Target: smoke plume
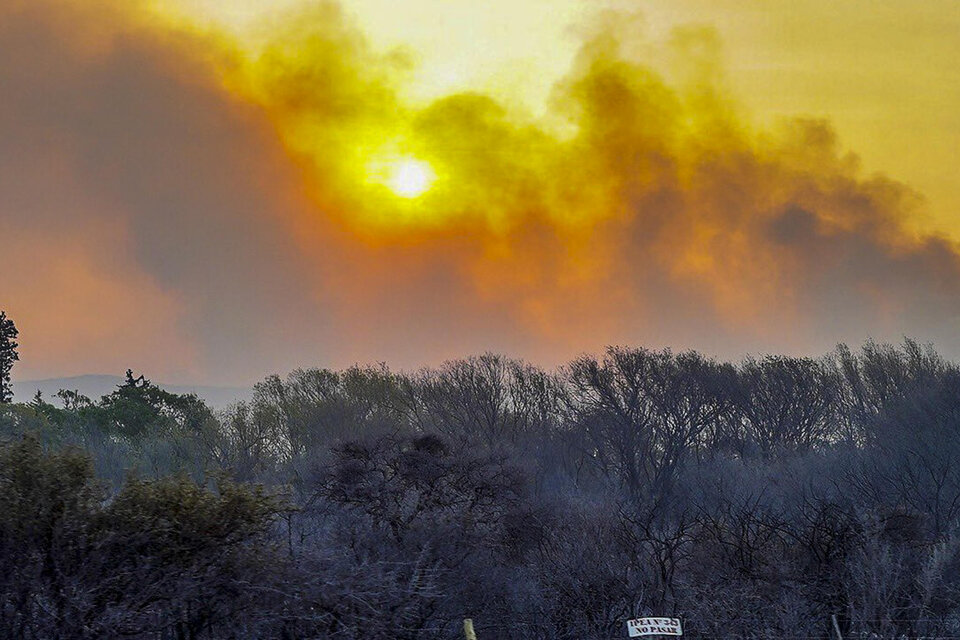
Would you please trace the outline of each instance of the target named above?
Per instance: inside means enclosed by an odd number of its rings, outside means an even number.
[[[863,175],[855,155],[844,151],[829,122],[799,117],[770,132],[755,129],[724,85],[717,35],[707,29],[678,29],[667,42],[647,42],[609,17],[588,30],[573,68],[554,88],[549,117],[540,121],[517,115],[493,96],[467,91],[424,104],[408,104],[399,96],[411,62],[401,54],[377,51],[330,2],[273,20],[256,47],[158,15],[134,3],[0,0],[0,235],[3,239],[0,303],[22,328],[22,377],[139,368],[157,376],[232,383],[305,364],[329,366],[380,360],[408,368],[478,351],[501,351],[551,364],[614,342],[696,349],[727,356],[760,351],[819,352],[837,343],[916,336],[960,357],[960,252],[948,239],[908,231],[924,205],[922,196],[888,177]],[[430,165],[436,180],[417,198],[402,198],[377,177],[377,168],[408,158]]]

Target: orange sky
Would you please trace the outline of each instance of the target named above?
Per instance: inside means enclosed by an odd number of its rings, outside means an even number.
[[[916,336],[960,357],[960,266],[955,169],[960,130],[956,60],[956,3],[934,2],[910,10],[905,2],[879,2],[867,13],[848,4],[765,2],[578,3],[573,0],[473,3],[420,0],[400,5],[374,0],[264,8],[262,3],[183,1],[176,6],[112,1],[0,0],[0,86],[7,87],[0,111],[0,232],[4,240],[0,303],[23,333],[18,379],[134,369],[168,381],[248,383],[276,370],[380,361],[407,368],[490,349],[552,365],[613,342],[698,349],[726,357],[763,351],[818,353],[839,342]]]
[[[381,50],[400,48],[415,61],[400,89],[407,99],[433,99],[467,88],[482,90],[511,105],[542,116],[550,114],[546,104],[554,83],[568,72],[584,30],[603,10],[631,16],[633,27],[653,41],[633,40],[648,64],[670,65],[659,42],[673,29],[689,25],[708,26],[719,36],[724,74],[732,95],[754,120],[767,126],[800,114],[829,118],[842,136],[844,145],[860,155],[867,171],[882,171],[906,181],[929,198],[923,226],[960,237],[960,190],[955,186],[960,175],[960,73],[954,61],[960,58],[960,4],[952,0],[878,0],[867,5],[856,0],[606,0],[488,0],[482,3],[459,0],[406,0],[401,11],[393,0],[348,0],[341,5],[350,20]],[[263,22],[299,4],[297,0],[180,0],[174,4],[194,21],[204,20],[237,33],[248,48],[260,43]]]

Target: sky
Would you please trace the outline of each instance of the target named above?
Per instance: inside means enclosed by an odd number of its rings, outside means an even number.
[[[491,350],[552,366],[611,343],[699,350],[722,358],[769,352],[819,355],[837,344],[916,337],[960,358],[960,67],[960,2],[791,0],[532,0],[280,1],[226,0],[0,0],[0,305],[21,329],[21,357],[14,379],[120,372],[130,367],[171,383],[243,384],[300,366],[338,367],[378,361],[406,369]]]

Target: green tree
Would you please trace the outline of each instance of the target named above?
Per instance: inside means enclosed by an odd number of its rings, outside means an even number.
[[[132,478],[112,497],[95,475],[91,457],[76,448],[48,452],[36,438],[29,436],[0,445],[0,638],[172,638],[188,640],[248,637],[276,637],[269,627],[282,616],[286,581],[274,523],[288,508],[282,500],[256,486],[238,484],[221,477],[213,486],[199,485],[182,476],[146,481]]]
[[[19,334],[17,329],[12,320],[8,318],[4,312],[0,310],[0,403],[11,403],[13,396],[10,381],[10,375],[14,362],[19,360],[17,349],[19,345],[16,341]]]
[[[194,394],[178,395],[166,391],[141,375],[135,377],[132,370],[127,369],[125,381],[111,394],[102,398],[98,406],[103,426],[107,432],[136,440],[147,436],[168,437],[187,434],[198,434],[214,420],[211,410]]]

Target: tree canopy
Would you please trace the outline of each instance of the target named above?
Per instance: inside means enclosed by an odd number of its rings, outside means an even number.
[[[127,637],[149,639],[341,638],[407,640],[460,638],[462,618],[473,617],[479,637],[513,640],[607,640],[625,635],[625,620],[641,616],[681,616],[689,639],[833,638],[832,615],[846,637],[882,640],[960,636],[960,368],[924,345],[909,341],[899,346],[869,343],[856,351],[843,346],[819,359],[771,355],[725,363],[694,352],[617,347],[551,371],[489,353],[406,374],[382,366],[301,370],[257,384],[251,400],[214,413],[196,396],[172,394],[131,370],[116,390],[96,400],[69,391],[0,409],[0,636],[32,638]]]
[[[19,334],[13,320],[7,317],[5,311],[0,311],[0,403],[8,403],[12,401],[13,397],[11,385],[11,372],[15,362],[19,360],[17,339]]]

